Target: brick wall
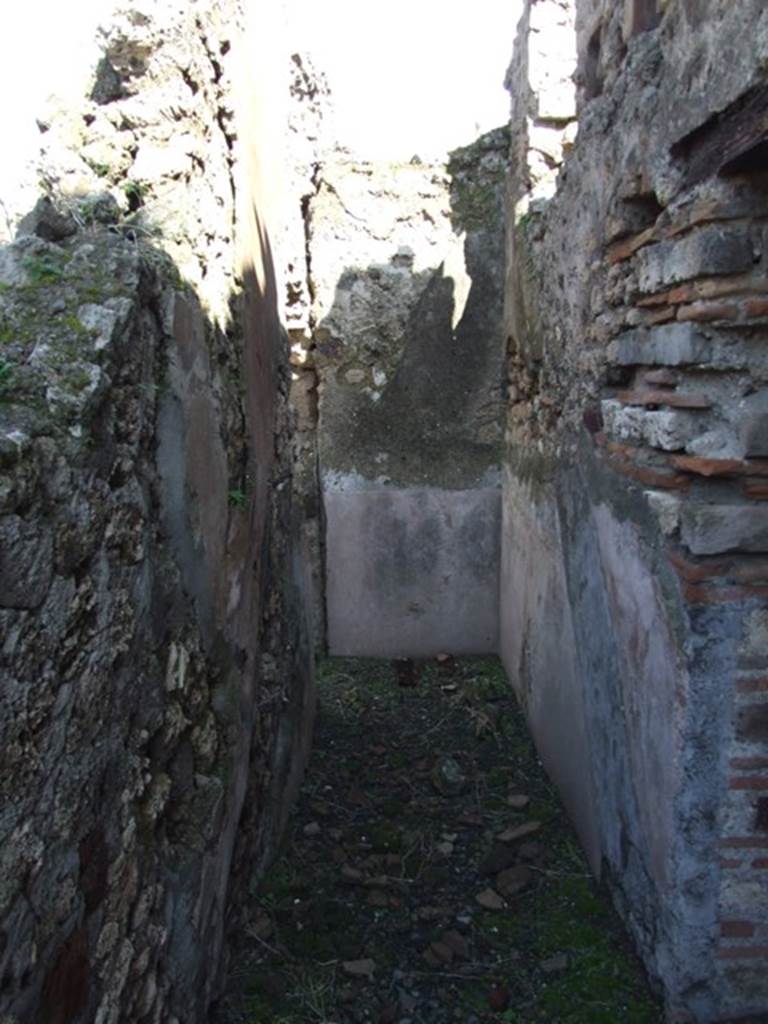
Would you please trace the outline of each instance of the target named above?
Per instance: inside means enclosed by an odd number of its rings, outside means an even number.
[[[662,981],[670,1020],[722,1020],[768,1010],[768,875],[768,354],[768,175],[764,141],[768,88],[762,69],[768,52],[768,13],[757,3],[576,0],[570,7],[578,55],[575,79],[579,134],[564,148],[551,196],[537,197],[539,156],[529,130],[536,91],[530,56],[540,44],[531,27],[549,17],[568,23],[567,5],[553,0],[530,0],[509,79],[513,89],[513,133],[507,318],[509,362],[507,503],[519,513],[521,498],[553,511],[559,524],[546,547],[560,563],[571,634],[599,630],[604,600],[608,634],[588,651],[561,651],[587,743],[567,774],[584,779],[573,806],[594,863],[605,871],[651,973]],[[563,649],[559,602],[551,602],[548,621],[521,606],[513,592],[501,633],[523,632],[523,640],[506,640],[506,661],[533,718],[549,684],[533,671],[538,633],[547,631]],[[634,754],[614,770],[609,742],[594,723],[609,716],[617,739],[650,756],[654,773]],[[515,592],[514,564],[528,541],[508,514],[506,587]],[[654,676],[661,664],[642,655],[659,631],[668,631],[665,689]],[[656,845],[648,823],[649,779],[658,818],[671,814],[671,833]],[[628,534],[638,558],[632,561],[615,538]],[[614,853],[618,816],[627,857]],[[626,683],[632,665],[640,666],[629,702]],[[556,778],[564,755],[556,751],[550,769]],[[622,699],[615,698],[611,665],[618,673]],[[668,698],[663,717],[654,720],[654,708]],[[589,570],[578,549],[594,552]],[[587,608],[581,594],[591,587],[594,597]]]

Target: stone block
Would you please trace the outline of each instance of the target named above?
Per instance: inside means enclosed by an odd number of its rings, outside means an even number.
[[[677,529],[679,525],[679,516],[681,501],[679,496],[649,489],[645,494],[649,506],[657,517],[661,531],[666,536],[671,536]]]
[[[663,365],[676,366],[704,362],[710,358],[711,344],[700,329],[687,322],[661,324],[650,329],[640,328],[625,332],[612,342],[610,354],[612,360],[620,365]]]
[[[762,703],[754,703],[740,708],[737,716],[736,727],[736,734],[738,739],[743,742],[763,744],[768,742],[768,704]]]
[[[40,519],[27,520],[15,515],[7,515],[0,518],[0,608],[34,609],[42,603],[50,585],[53,568],[53,547],[51,531]]]
[[[763,457],[768,456],[768,392],[764,391],[746,398],[743,404],[743,416],[741,426],[741,438],[746,456],[755,457]]]
[[[752,612],[744,626],[744,633],[739,650],[740,656],[750,658],[757,656],[764,656],[768,650],[768,610],[760,609]]]
[[[679,374],[666,368],[662,368],[655,370],[648,370],[641,373],[639,377],[638,383],[649,387],[654,386],[671,387],[676,386],[679,381]]]
[[[647,293],[706,274],[736,274],[750,269],[755,261],[752,242],[746,234],[718,226],[708,226],[678,241],[662,242],[644,249],[638,255],[638,284],[641,292]]]
[[[743,447],[739,439],[736,429],[730,424],[721,424],[700,434],[688,445],[686,450],[689,455],[705,459],[721,461],[736,461],[741,464],[743,460]]]
[[[748,834],[752,829],[754,818],[754,797],[747,791],[729,786],[729,790],[724,799],[721,811],[720,826],[724,835],[737,836]]]
[[[660,20],[660,15],[657,9],[656,0],[627,0],[622,25],[622,38],[626,42],[639,33],[651,30],[657,26]]]
[[[611,436],[625,441],[640,442],[643,436],[643,422],[644,414],[643,410],[635,407],[629,407],[616,400],[609,399],[601,402],[601,411],[605,430]]]
[[[768,508],[757,506],[743,506],[720,504],[692,504],[682,510],[682,539],[693,554],[700,555],[718,554],[728,551],[763,552],[768,550]]]
[[[742,425],[742,438],[744,443],[745,455],[752,457],[768,457],[768,410],[767,412],[748,414]]]
[[[43,196],[38,201],[32,211],[21,220],[17,232],[18,236],[27,235],[33,235],[51,242],[58,242],[75,234],[77,230],[77,225],[71,214],[67,210],[58,208],[49,197]]]
[[[643,413],[642,435],[645,442],[652,447],[668,451],[677,451],[683,448],[699,431],[699,420],[696,415],[685,411],[667,410],[658,410]]]

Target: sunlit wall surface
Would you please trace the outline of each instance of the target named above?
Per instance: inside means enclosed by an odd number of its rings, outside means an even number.
[[[453,8],[442,0],[391,0],[384,6],[358,0],[282,0],[286,52],[311,52],[317,67],[325,71],[334,94],[336,138],[346,147],[364,156],[403,159],[436,156],[507,120],[507,97],[501,84],[511,51],[521,0],[475,0],[465,8]],[[113,6],[128,6],[148,11],[175,0],[144,0],[128,5],[116,5],[108,0],[81,0],[69,5],[56,0],[26,0],[5,12],[0,61],[0,87],[4,98],[0,111],[3,152],[0,176],[0,238],[7,237],[6,214],[18,213],[34,201],[35,179],[28,171],[40,138],[35,119],[44,111],[53,93],[66,103],[67,96],[82,96],[93,68],[93,42],[100,22],[108,21]]]
[[[39,134],[35,118],[41,114],[51,93],[55,92],[63,98],[83,95],[92,67],[92,43],[100,17],[112,6],[104,0],[81,0],[67,4],[54,0],[26,0],[20,4],[7,5],[3,12],[4,29],[0,46],[0,130],[3,142],[0,164],[0,199],[6,208],[0,207],[0,240],[7,234],[6,216],[24,207],[25,197],[33,194],[35,184],[27,169],[37,150]]]

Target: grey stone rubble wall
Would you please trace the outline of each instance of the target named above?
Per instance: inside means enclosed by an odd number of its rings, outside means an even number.
[[[328,632],[329,647],[335,653],[395,655],[492,651],[496,647],[499,498],[498,471],[501,438],[503,187],[508,139],[504,128],[453,154],[446,173],[445,165],[366,163],[339,154],[323,164],[308,212],[314,349],[310,352],[319,378],[318,456],[325,525]]]
[[[23,237],[0,251],[0,767],[0,1019],[6,1024],[201,1023],[218,988],[227,918],[242,912],[248,891],[273,850],[304,763],[312,712],[311,655],[302,600],[305,583],[291,483],[287,352],[265,233],[258,223],[245,270],[235,254],[236,231],[244,244],[250,226],[235,211],[238,189],[249,213],[262,197],[241,156],[231,71],[245,12],[236,4],[128,10],[107,35],[92,97],[81,110],[59,111],[43,136],[44,162],[53,202],[43,201],[22,226]]]
[[[289,210],[281,225],[282,235],[277,248],[283,253],[277,264],[282,275],[281,318],[291,338],[291,355],[293,368],[311,367],[311,313],[312,299],[309,261],[307,205],[317,192],[319,171],[327,155],[333,148],[333,110],[331,93],[324,75],[307,54],[293,53],[289,61],[288,87],[287,134],[285,160],[288,179],[286,194]]]
[[[503,519],[501,644],[504,659],[526,706],[546,764],[565,794],[593,863],[608,879],[652,975],[663,985],[669,1020],[714,1021],[768,1012],[768,906],[766,902],[766,661],[768,577],[766,401],[765,221],[768,209],[760,139],[768,46],[768,13],[760,3],[534,0],[528,4],[513,66],[512,161],[507,318],[510,394]],[[531,74],[532,24],[547,20],[576,24],[578,134],[555,183],[536,195],[539,154],[530,134],[538,94]]]
[[[302,510],[304,540],[311,574],[313,632],[316,648],[321,649],[325,643],[325,618],[323,521],[319,494],[317,436],[318,402],[318,380],[314,357],[312,302],[312,255],[309,240],[310,205],[318,190],[322,164],[332,147],[332,101],[326,80],[307,55],[295,52],[290,59],[288,125],[286,152],[286,202],[278,247],[278,265],[281,272],[282,319],[288,332],[291,368],[291,404],[296,416],[294,451],[295,488]]]

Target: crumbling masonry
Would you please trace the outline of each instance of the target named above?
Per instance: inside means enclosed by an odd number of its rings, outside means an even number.
[[[652,976],[663,980],[670,1020],[729,1020],[768,1009],[767,759],[768,579],[768,410],[765,114],[768,13],[761,3],[542,0],[527,4],[511,72],[512,134],[507,273],[507,329],[510,381],[502,527],[501,650],[508,671],[524,702],[544,760],[566,797],[595,869],[607,876]],[[575,64],[575,90],[564,89],[569,57]]]
[[[607,880],[672,1021],[720,1022],[768,1013],[768,276],[768,10],[757,0],[526,0],[509,73],[512,122],[452,154],[447,165],[370,163],[324,145],[321,128],[325,86],[297,56],[285,80],[267,78],[270,26],[237,0],[176,11],[161,3],[129,6],[102,40],[87,101],[41,118],[43,198],[0,252],[0,1023],[193,1024],[204,1021],[225,967],[226,937],[274,849],[302,770],[312,723],[312,645],[340,653],[399,655],[500,652],[551,776],[560,787],[595,872]],[[291,137],[291,170],[269,174],[275,124]],[[274,181],[289,180],[291,204],[275,203]],[[280,89],[294,98],[283,117]]]

